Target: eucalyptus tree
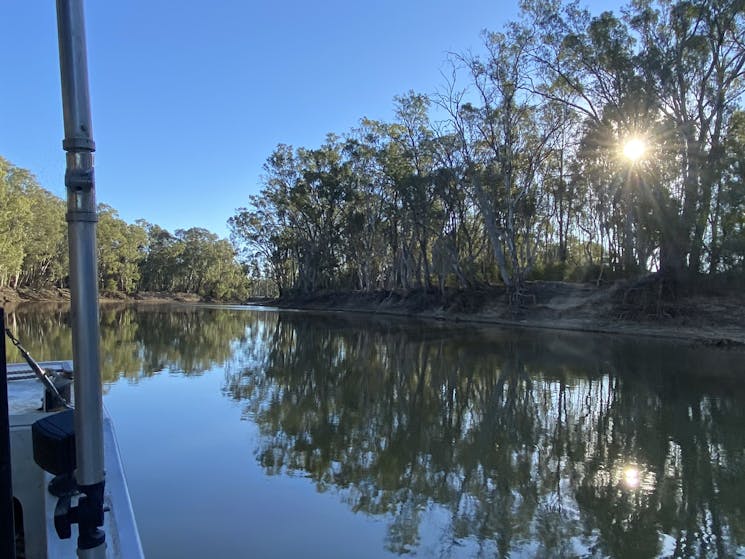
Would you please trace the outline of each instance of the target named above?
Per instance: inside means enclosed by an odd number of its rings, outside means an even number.
[[[140,289],[144,291],[166,292],[174,291],[177,272],[177,265],[180,249],[175,238],[170,232],[155,224],[151,224],[143,220],[138,220],[137,224],[146,232],[147,238],[144,258],[140,265],[141,276],[140,281]]]
[[[605,244],[611,255],[611,265],[619,262],[625,274],[632,274],[645,264],[646,258],[636,250],[635,235],[642,228],[639,221],[638,203],[643,194],[628,176],[632,163],[621,157],[623,142],[652,134],[648,126],[657,122],[661,117],[644,74],[638,70],[632,30],[610,11],[593,18],[575,2],[563,4],[557,1],[523,1],[526,18],[537,31],[538,40],[534,44],[529,55],[539,78],[531,89],[550,103],[562,106],[582,121],[584,129],[575,169],[581,171],[585,188],[589,189],[588,195],[599,203],[590,209],[601,214],[589,220],[600,225],[601,231],[594,231]]]
[[[67,275],[67,258],[65,212],[64,201],[41,187],[31,171],[17,167],[0,156],[0,285],[7,285],[12,283],[13,287],[43,287],[57,283],[62,284]]]
[[[478,262],[482,258],[486,249],[479,212],[468,192],[463,186],[466,181],[466,169],[458,136],[445,125],[435,129],[435,138],[432,144],[436,165],[434,177],[435,189],[442,205],[442,212],[439,227],[434,233],[432,248],[433,267],[438,280],[440,290],[444,293],[446,283],[450,275],[454,276],[458,286],[462,288],[472,287],[479,281]]]
[[[453,136],[457,139],[464,167],[464,179],[479,210],[486,234],[489,239],[493,256],[503,283],[509,287],[512,283],[505,254],[504,231],[500,224],[501,220],[496,208],[497,201],[496,196],[490,195],[485,184],[491,160],[485,154],[483,147],[489,145],[482,139],[486,132],[494,137],[493,128],[485,126],[489,121],[484,117],[494,114],[494,110],[487,107],[480,109],[471,102],[467,96],[467,90],[460,90],[455,86],[455,70],[453,79],[448,85],[447,94],[440,96],[439,103],[448,113]],[[477,76],[484,73],[483,65],[477,60],[461,60],[470,72]]]
[[[228,220],[233,245],[237,250],[244,264],[256,263],[256,267],[261,270],[260,265],[265,267],[268,272],[267,277],[271,278],[279,295],[284,295],[293,283],[293,271],[295,267],[290,257],[292,243],[289,238],[289,231],[283,226],[282,219],[283,211],[272,204],[270,200],[260,195],[253,195],[249,197],[252,206],[238,208],[235,215]]]
[[[24,255],[24,243],[26,230],[23,224],[28,223],[31,215],[30,200],[23,194],[30,183],[34,182],[34,178],[27,170],[17,167],[0,156],[0,287],[7,286],[17,287],[20,279]]]
[[[405,223],[410,223],[412,228],[410,249],[415,263],[414,273],[417,286],[431,287],[430,241],[435,225],[438,201],[435,190],[435,183],[433,179],[435,162],[432,148],[433,134],[428,115],[430,100],[424,95],[412,92],[395,98],[395,109],[396,121],[387,127],[392,149],[389,153],[389,169],[404,213]]]
[[[99,204],[98,209],[97,244],[99,271],[99,282],[102,289],[108,291],[119,291],[125,293],[133,293],[136,289],[140,279],[140,264],[144,258],[144,250],[147,240],[147,234],[143,228],[136,224],[128,224],[118,216],[118,212],[113,208],[105,204]]]
[[[262,186],[259,194],[249,197],[250,207],[238,208],[234,216],[229,219],[228,224],[231,231],[231,239],[242,256],[244,263],[256,258],[268,266],[280,296],[284,294],[294,286],[297,273],[297,244],[293,230],[296,219],[290,205],[289,192],[300,179],[298,165],[293,147],[285,144],[280,144],[267,159],[263,167]]]
[[[565,105],[550,100],[541,104],[540,112],[543,120],[556,125],[556,132],[548,147],[541,175],[542,188],[547,199],[547,213],[543,216],[547,221],[544,231],[546,241],[542,251],[543,265],[549,267],[557,263],[560,269],[565,272],[567,261],[581,259],[583,255],[570,253],[571,244],[569,239],[576,239],[583,232],[579,225],[583,219],[585,193],[576,170],[575,161],[581,135],[581,122],[572,111],[568,110]]]
[[[244,255],[260,256],[271,264],[280,293],[287,287],[293,287],[304,293],[311,293],[318,289],[334,287],[342,266],[344,221],[350,186],[349,165],[343,160],[341,143],[336,136],[330,134],[322,148],[313,150],[280,145],[270,157],[264,167],[263,187],[258,197],[252,198],[253,208],[241,208],[229,222],[234,241],[243,246]]]
[[[633,0],[626,15],[627,22],[639,35],[639,63],[651,82],[650,92],[654,95],[663,112],[675,122],[676,158],[680,167],[681,192],[679,192],[678,227],[669,251],[671,269],[680,271],[686,266],[691,273],[701,272],[707,232],[709,236],[713,190],[723,167],[725,133],[734,109],[741,107],[745,88],[745,2],[741,0]]]
[[[344,240],[341,235],[346,214],[346,204],[350,196],[351,179],[348,163],[343,159],[342,146],[338,137],[330,134],[322,147],[314,150],[298,150],[301,169],[301,178],[290,191],[290,201],[296,212],[295,228],[299,233],[299,288],[306,293],[319,289],[335,287],[343,267],[342,259]]]
[[[539,223],[546,225],[540,218],[547,213],[545,196],[540,183],[561,121],[553,118],[549,112],[540,110],[539,99],[531,89],[533,78],[530,72],[530,49],[535,39],[529,31],[512,24],[505,33],[488,33],[484,36],[486,51],[484,56],[464,55],[457,58],[467,74],[468,86],[459,91],[452,82],[445,96],[440,96],[440,103],[448,112],[453,133],[460,141],[461,155],[472,196],[478,206],[502,281],[506,286],[517,289],[535,265]]]
[[[237,262],[235,249],[230,242],[203,228],[178,229],[173,234],[157,225],[140,220],[136,224],[146,235],[146,239],[141,248],[143,255],[139,268],[141,277],[138,288],[144,291],[184,292],[219,300],[236,299],[245,299],[248,294],[248,281],[246,270]]]
[[[21,284],[25,286],[43,287],[55,284],[62,285],[68,273],[67,227],[65,219],[65,204],[63,200],[34,183],[30,183],[25,193],[32,207],[26,223],[17,223],[24,231],[24,253],[21,276]]]
[[[360,290],[367,291],[388,286],[392,265],[391,254],[387,240],[391,236],[386,234],[395,218],[389,214],[394,196],[391,178],[386,174],[383,159],[384,147],[387,140],[384,124],[364,118],[358,127],[352,130],[343,145],[343,154],[349,167],[350,188],[346,214],[344,221],[347,252],[346,257],[350,269],[349,273],[356,275],[356,285]]]
[[[444,124],[430,120],[430,98],[411,92],[395,99],[395,119],[391,124],[366,120],[342,141],[332,135],[319,149],[278,147],[266,163],[261,192],[229,221],[233,237],[247,263],[256,258],[270,267],[280,293],[291,287],[306,292],[339,287],[430,288],[435,277],[442,291],[449,281],[464,286],[497,279],[516,292],[538,265],[568,274],[568,264],[588,263],[628,277],[661,268],[664,278],[679,279],[684,271],[719,270],[738,263],[738,146],[725,133],[738,130],[732,117],[742,105],[744,56],[743,0],[633,0],[620,17],[608,11],[594,17],[575,0],[522,0],[522,20],[508,24],[501,33],[484,34],[484,54],[456,56],[457,68],[445,90],[432,99],[448,115]],[[623,158],[622,145],[630,139],[647,143],[645,157]]]
[[[380,203],[380,226],[385,245],[385,262],[381,271],[386,289],[402,287],[407,289],[414,286],[417,273],[416,268],[415,255],[417,251],[417,239],[412,208],[418,195],[411,193],[413,172],[410,159],[406,155],[406,143],[402,127],[387,122],[364,120],[363,124],[371,130],[368,139],[373,141],[369,146],[379,177],[379,187],[375,196]]]
[[[243,301],[248,295],[248,288],[249,282],[246,269],[237,263],[235,249],[227,239],[213,238],[201,256],[204,267],[204,274],[201,288],[196,292],[201,296],[220,301],[227,300],[234,300]]]
[[[660,267],[668,278],[680,278],[686,269],[694,274],[700,272],[707,241],[711,236],[712,193],[722,166],[724,132],[732,111],[742,103],[745,56],[745,6],[741,0],[633,0],[620,19],[608,11],[594,18],[576,2],[553,0],[524,0],[522,4],[527,22],[539,31],[541,38],[532,53],[542,78],[535,88],[543,97],[563,103],[584,118],[590,130],[606,128],[605,141],[609,152],[627,136],[641,136],[661,156],[679,169],[675,176],[664,172],[666,182],[653,185],[652,191],[644,194],[654,200],[652,223],[656,223]],[[627,267],[646,265],[633,240],[645,226],[635,208],[633,193],[626,192],[612,203],[621,205],[609,212],[624,216],[625,223],[617,232],[621,240],[622,259]],[[615,188],[629,189],[626,183]]]
[[[721,270],[733,270],[740,273],[745,272],[745,111],[736,111],[730,120],[724,143],[724,161],[723,170],[717,183],[711,220],[711,246],[709,254],[710,273],[715,273]]]
[[[215,247],[220,242],[217,235],[203,228],[193,227],[188,229],[177,229],[174,234],[177,242],[180,246],[176,266],[177,277],[176,288],[179,291],[204,295],[210,294],[209,285],[216,273],[218,273],[226,256],[229,263],[232,259],[232,253],[218,255]]]

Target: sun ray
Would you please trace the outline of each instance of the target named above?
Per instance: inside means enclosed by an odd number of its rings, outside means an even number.
[[[646,142],[643,139],[636,137],[627,140],[623,146],[623,155],[629,162],[635,163],[643,158],[647,150]]]

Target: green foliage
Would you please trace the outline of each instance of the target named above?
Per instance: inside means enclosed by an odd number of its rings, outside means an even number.
[[[713,232],[720,244],[712,246],[711,265],[711,272],[731,269],[745,273],[745,111],[738,111],[732,116],[724,146],[724,164],[716,199],[719,209],[720,219]]]
[[[191,228],[187,230],[177,230],[174,235],[156,225],[140,222],[140,226],[146,234],[146,239],[143,244],[144,256],[141,266],[142,274],[141,289],[145,291],[158,291],[192,293],[216,300],[244,300],[248,295],[248,280],[246,272],[235,259],[235,251],[229,242],[202,228]]]
[[[341,142],[335,137],[317,150],[280,145],[268,160],[260,192],[230,220],[233,240],[247,263],[253,259],[272,270],[271,278],[280,294],[292,288],[306,293],[330,288],[391,289],[463,287],[498,280],[510,288],[531,277],[595,282],[601,278],[631,278],[657,270],[679,279],[701,273],[745,272],[743,90],[745,19],[742,0],[713,1],[633,0],[619,15],[608,11],[594,17],[574,0],[523,0],[521,18],[497,32],[485,32],[482,53],[452,56],[451,72],[441,91],[429,97],[411,92],[395,99],[395,121],[388,123],[365,120]],[[630,138],[641,138],[648,148],[641,160],[624,159],[622,145]],[[429,119],[434,106],[438,120]]]
[[[146,232],[138,225],[129,225],[118,217],[117,212],[112,208],[101,203],[98,208],[97,244],[98,248],[99,281],[103,289],[107,291],[117,291],[125,293],[133,293],[140,279],[140,264],[144,256],[142,250],[146,241]]]
[[[249,282],[246,271],[235,259],[235,251],[230,243],[203,229],[177,230],[174,236],[160,227],[141,221],[130,225],[120,218],[115,208],[102,204],[98,206],[97,255],[99,267],[99,287],[105,292],[132,294],[140,290],[185,292],[216,300],[243,300],[249,296]],[[40,187],[31,173],[15,166],[0,156],[0,286],[41,288],[53,285],[66,286],[68,271],[67,227],[65,221],[65,203],[57,197]]]
[[[65,205],[63,201],[46,190],[35,185],[24,194],[29,199],[32,210],[25,228],[24,243],[25,252],[22,267],[21,284],[36,287],[43,287],[54,284],[61,284],[67,274],[68,262],[67,229],[65,219]]]
[[[16,287],[26,284],[38,286],[55,282],[61,277],[62,271],[60,264],[64,265],[64,259],[60,249],[66,245],[64,222],[64,209],[61,201],[40,187],[35,178],[29,171],[15,166],[0,156],[0,287],[8,285]],[[58,226],[61,219],[62,227]]]
[[[105,290],[185,291],[213,298],[239,297],[253,293],[316,292],[329,289],[394,289],[464,287],[498,281],[513,289],[528,278],[596,279],[600,277],[633,277],[658,270],[679,278],[698,274],[745,273],[745,205],[743,88],[745,17],[742,0],[632,0],[620,15],[608,11],[594,17],[574,0],[523,0],[521,17],[498,32],[484,32],[482,52],[451,56],[451,72],[440,92],[429,96],[411,92],[395,98],[393,122],[363,121],[343,137],[332,134],[317,149],[280,144],[267,159],[258,192],[229,221],[232,245],[197,227],[172,233],[150,223],[125,224],[112,208],[102,207],[99,235],[100,285]],[[0,286],[63,284],[66,264],[62,203],[37,185],[31,174],[0,158]],[[623,159],[621,145],[632,136],[645,140],[648,149],[640,161]]]

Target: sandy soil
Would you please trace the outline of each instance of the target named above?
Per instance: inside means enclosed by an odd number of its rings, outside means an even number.
[[[383,293],[329,293],[308,297],[300,297],[261,302],[286,308],[319,309],[426,317],[441,320],[526,327],[609,333],[684,340],[715,346],[745,349],[745,293],[740,290],[726,290],[681,294],[671,299],[660,299],[655,291],[622,283],[599,287],[594,285],[557,282],[535,282],[527,284],[518,297],[509,298],[502,288],[484,289],[467,292],[447,292],[443,297],[438,293],[418,291]]]

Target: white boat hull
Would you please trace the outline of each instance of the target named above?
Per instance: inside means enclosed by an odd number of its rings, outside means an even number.
[[[53,476],[40,468],[34,461],[31,428],[34,422],[51,414],[41,411],[43,388],[40,382],[33,377],[30,368],[24,364],[8,364],[8,390],[13,491],[17,516],[19,506],[23,522],[16,521],[17,530],[22,525],[24,556],[28,559],[63,559],[77,557],[77,526],[73,525],[71,538],[63,540],[58,537],[54,527],[54,514],[57,498],[50,494],[47,488]],[[104,529],[106,533],[106,557],[128,559],[139,559],[144,557],[130,498],[113,424],[108,412],[104,409],[104,448],[106,479],[104,499],[106,509]],[[70,362],[46,362],[39,364],[46,370],[71,371]]]

